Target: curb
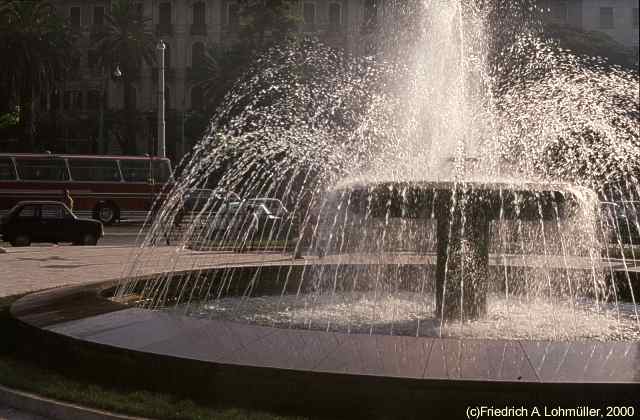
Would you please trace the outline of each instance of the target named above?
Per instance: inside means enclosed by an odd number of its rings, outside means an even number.
[[[42,397],[31,393],[16,390],[0,385],[0,403],[4,404],[12,408],[27,411],[27,412],[53,420],[67,420],[71,419],[78,420],[151,420],[145,418],[114,414],[106,411],[88,408],[73,404]]]

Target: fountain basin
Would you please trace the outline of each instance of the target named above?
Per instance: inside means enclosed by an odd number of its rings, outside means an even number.
[[[12,305],[11,312],[20,325],[20,338],[26,351],[44,360],[48,366],[75,372],[86,377],[103,382],[169,392],[211,402],[276,410],[284,413],[346,415],[354,417],[393,416],[420,417],[427,410],[464,415],[465,405],[490,404],[520,404],[530,407],[537,404],[571,407],[580,404],[607,404],[632,402],[640,389],[640,342],[497,340],[371,335],[275,328],[235,322],[193,318],[177,314],[130,307],[108,299],[117,281],[88,286],[50,290],[26,296]],[[280,274],[290,267],[239,267],[235,286],[240,292],[259,273],[261,292],[279,293],[282,289]],[[184,280],[183,276],[206,276],[219,274],[224,267],[196,272],[175,273],[172,282]]]

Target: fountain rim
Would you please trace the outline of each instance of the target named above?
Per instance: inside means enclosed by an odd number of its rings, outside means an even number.
[[[276,356],[266,363],[263,356],[243,358],[238,362],[223,358],[194,358],[201,362],[217,366],[249,367],[281,372],[297,372],[301,374],[346,375],[363,378],[383,378],[402,381],[440,381],[456,383],[536,385],[545,384],[588,384],[596,386],[621,385],[640,387],[640,343],[632,341],[605,342],[594,340],[566,341],[549,341],[539,340],[417,337],[351,334],[333,332],[285,329],[273,327],[249,325],[231,321],[205,320],[162,312],[128,307],[107,298],[105,293],[119,284],[121,278],[82,286],[72,286],[31,293],[14,302],[10,310],[12,317],[33,335],[46,335],[62,342],[70,341],[79,346],[103,345],[107,351],[124,350],[150,357],[167,357],[193,361],[195,353],[204,354],[212,349],[189,348],[187,353],[178,354],[153,348],[154,344],[147,346],[123,342],[116,332],[126,333],[126,327],[117,327],[105,338],[97,339],[89,333],[88,324],[95,323],[101,330],[118,315],[137,316],[133,323],[144,320],[152,325],[174,326],[178,323],[188,331],[201,331],[216,327],[220,331],[231,330],[252,336],[261,336],[253,354],[260,355],[260,343],[270,337],[287,337],[291,340],[305,337],[307,343],[337,340],[347,353],[344,357],[348,361],[354,345],[364,354],[378,354],[380,345],[416,350],[416,346],[429,346],[428,360],[412,359],[424,365],[423,376],[407,374],[406,367],[396,366],[395,372],[368,366],[343,366],[338,363],[332,368],[304,367],[291,365],[290,358]],[[462,375],[463,367],[458,366],[458,377],[447,372],[427,374],[427,367],[440,347],[443,360],[453,355],[460,357],[473,365],[485,363],[491,365],[492,355],[501,352],[512,354],[511,363],[520,363],[521,368],[531,376],[491,377],[487,373]],[[571,369],[545,364],[544,359],[563,360],[568,357],[582,369]],[[598,378],[586,378],[586,366],[592,366],[602,362]],[[390,353],[382,363],[391,366],[400,362]],[[52,323],[47,323],[46,316],[63,317]],[[536,371],[535,361],[540,359],[541,350],[545,355]],[[594,358],[594,354],[606,355],[604,361]],[[436,359],[433,364],[436,371],[442,368]],[[265,268],[257,265],[245,265],[244,268]],[[288,351],[287,345],[281,345],[280,353]],[[74,315],[64,320],[65,313]],[[280,365],[272,360],[285,360]],[[205,271],[222,269],[216,266]],[[186,273],[194,270],[183,270],[176,273]],[[75,324],[80,329],[72,333]],[[631,366],[616,367],[616,363]],[[271,349],[279,345],[271,343]],[[624,362],[627,357],[634,360]],[[206,270],[195,270],[200,273]]]
[[[467,179],[463,180],[413,179],[406,180],[392,179],[384,177],[373,177],[369,178],[363,177],[354,177],[341,180],[333,184],[328,191],[340,191],[348,189],[358,190],[392,185],[396,186],[419,187],[423,189],[442,190],[456,190],[454,189],[488,191],[505,190],[518,191],[570,193],[579,191],[594,192],[590,189],[580,185],[557,181],[513,180],[497,180]]]

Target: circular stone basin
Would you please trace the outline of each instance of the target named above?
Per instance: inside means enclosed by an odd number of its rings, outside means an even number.
[[[529,407],[541,404],[568,407],[589,404],[621,404],[636,400],[640,386],[640,342],[634,341],[499,339],[443,338],[388,335],[383,326],[364,334],[348,334],[336,331],[283,328],[214,319],[202,319],[164,310],[149,310],[128,306],[110,299],[118,282],[50,290],[25,296],[12,305],[11,313],[17,322],[20,342],[25,354],[41,359],[48,367],[79,375],[88,380],[161,391],[219,404],[274,410],[282,413],[357,418],[423,418],[425,412],[464,416],[466,406],[482,404],[518,404]],[[165,279],[168,292],[189,279],[220,279],[231,270],[236,270],[237,282],[227,287],[231,294],[240,294],[252,283],[257,294],[269,290],[282,292],[281,276],[297,264],[291,261],[290,265],[226,267],[176,273]],[[360,307],[367,312],[370,295],[353,295]],[[426,314],[408,303],[406,312],[421,317]],[[276,297],[265,300],[267,310],[276,301]],[[400,308],[403,294],[395,297]],[[143,286],[148,279],[139,278],[138,283]],[[131,300],[141,290],[132,290]],[[291,285],[287,290],[297,287],[290,277]],[[392,310],[383,317],[395,316]]]

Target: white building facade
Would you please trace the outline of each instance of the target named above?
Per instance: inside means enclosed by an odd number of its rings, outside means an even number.
[[[202,95],[192,76],[192,69],[209,47],[230,45],[238,37],[239,21],[237,1],[229,0],[141,0],[134,3],[149,23],[157,38],[162,39],[166,45],[165,99],[167,112],[167,147],[170,155],[178,158],[189,145],[172,146],[184,131],[185,115],[202,107]],[[63,148],[71,152],[117,152],[112,141],[108,149],[96,148],[97,120],[104,97],[107,109],[115,110],[123,108],[123,84],[98,68],[98,57],[95,48],[96,35],[105,23],[105,16],[111,5],[111,0],[52,0],[59,15],[69,19],[81,34],[78,44],[82,53],[76,66],[76,76],[62,86],[43,106],[60,110],[60,115],[70,115],[86,123],[78,129],[71,124],[63,125],[61,136],[68,145]],[[354,53],[370,52],[376,35],[371,30],[384,16],[385,0],[300,0],[298,5],[301,19],[300,32],[316,35],[326,43]],[[546,19],[560,24],[604,32],[626,46],[638,49],[638,0],[540,0],[539,4],[546,12]],[[157,107],[157,69],[144,65],[134,83],[136,108],[141,113],[141,139],[155,137],[155,114]],[[139,150],[149,152],[155,150],[150,143],[140,145]],[[95,145],[88,147],[87,137]],[[138,140],[144,143],[152,140]]]

